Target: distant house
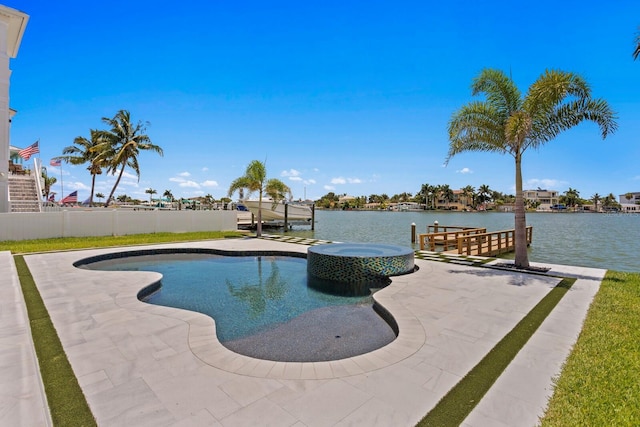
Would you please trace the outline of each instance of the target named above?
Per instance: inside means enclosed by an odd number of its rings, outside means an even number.
[[[535,190],[523,190],[523,196],[525,201],[529,201],[532,203],[539,203],[537,210],[547,211],[552,209],[552,207],[559,205],[559,199],[558,192],[539,188]]]
[[[626,213],[640,213],[640,192],[631,192],[619,195],[620,211]],[[631,197],[627,199],[627,195]]]
[[[453,210],[461,211],[468,210],[472,209],[473,201],[472,197],[467,197],[462,189],[452,190],[453,195],[452,199],[448,201],[443,198],[444,195],[442,193],[438,194],[436,199],[435,204],[436,209]]]
[[[640,192],[631,192],[619,195],[619,203],[622,204],[640,204]],[[632,197],[629,199],[627,199],[627,195],[629,195]]]

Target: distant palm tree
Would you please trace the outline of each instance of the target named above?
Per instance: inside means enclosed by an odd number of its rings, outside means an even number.
[[[113,118],[102,117],[102,121],[110,126],[110,130],[101,132],[105,141],[97,148],[99,152],[98,158],[106,163],[108,172],[114,174],[119,170],[118,176],[115,183],[105,204],[105,208],[109,205],[117,188],[126,167],[130,167],[136,174],[139,180],[140,176],[140,170],[138,160],[138,156],[141,150],[147,150],[156,152],[162,156],[163,152],[162,148],[152,143],[148,135],[145,134],[146,128],[140,120],[136,125],[132,123],[129,111],[123,110],[119,110]]]
[[[45,171],[44,173],[43,171],[43,177],[44,185],[42,190],[43,196],[44,197],[46,201],[48,201],[51,191],[51,187],[57,182],[57,178],[52,176],[48,176]]]
[[[169,202],[173,202],[174,201],[174,197],[171,191],[172,190],[165,190],[163,194],[163,197],[167,199]]]
[[[579,191],[570,187],[569,188],[565,193],[564,198],[564,200],[566,205],[571,207],[575,209],[575,207],[579,202]]]
[[[149,199],[150,205],[152,202],[152,198],[153,194],[157,194],[157,191],[155,189],[149,188],[145,190],[145,193],[149,194]]]
[[[106,198],[105,197],[103,193],[102,193],[99,192],[95,194],[95,197],[101,200],[102,199]]]
[[[486,210],[486,202],[492,199],[491,198],[492,191],[488,185],[484,184],[478,188],[478,198],[480,203],[482,204],[483,210]]]
[[[208,207],[210,210],[215,202],[215,201],[214,197],[210,194],[206,194],[203,199],[203,201]]]
[[[448,184],[445,184],[440,186],[439,190],[440,198],[444,201],[445,201],[447,209],[449,209],[449,205],[450,203],[453,199],[454,195],[453,191]]]
[[[266,167],[264,163],[254,159],[247,167],[244,175],[234,180],[231,184],[228,191],[228,196],[231,197],[233,193],[242,189],[248,191],[247,197],[254,192],[258,192],[259,201],[258,205],[257,226],[256,233],[257,237],[261,237],[262,231],[262,200],[264,195],[268,195],[275,203],[286,198],[287,196],[291,197],[291,191],[289,187],[281,181],[274,178],[267,180]]]
[[[465,205],[470,207],[475,209],[476,192],[475,188],[470,185],[468,185],[463,188],[462,189],[462,193],[465,198]]]
[[[591,198],[591,199],[594,203],[595,207],[595,212],[598,212],[598,204],[601,199],[602,199],[600,195],[597,193],[595,193]]]
[[[516,191],[515,214],[515,266],[522,268],[529,268],[526,237],[526,223],[521,164],[524,152],[529,148],[536,149],[555,138],[560,132],[571,128],[586,120],[595,122],[599,127],[603,138],[615,131],[617,127],[615,114],[605,100],[591,98],[591,89],[585,80],[577,74],[561,71],[546,70],[529,88],[524,98],[511,78],[501,71],[493,69],[484,69],[472,83],[472,95],[485,94],[487,100],[472,102],[462,107],[452,115],[449,125],[450,145],[446,163],[455,155],[467,151],[486,151],[513,155],[515,162],[515,185]]]
[[[80,136],[76,137],[73,142],[74,145],[65,147],[63,150],[64,155],[56,158],[75,165],[89,163],[88,169],[92,177],[91,191],[89,201],[89,206],[93,206],[93,201],[95,185],[96,175],[102,174],[102,169],[107,166],[107,161],[100,156],[100,146],[105,143],[104,132],[98,130],[90,129],[90,139]]]

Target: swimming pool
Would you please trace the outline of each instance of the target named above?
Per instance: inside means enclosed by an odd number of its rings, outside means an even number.
[[[375,311],[369,290],[359,296],[342,296],[319,290],[318,284],[307,276],[307,261],[304,257],[281,254],[243,254],[236,256],[207,253],[136,253],[126,257],[126,253],[110,254],[109,258],[85,260],[77,265],[94,270],[153,271],[163,274],[162,282],[141,290],[138,296],[144,302],[200,312],[213,318],[216,323],[216,333],[220,342],[228,348],[239,353],[268,360],[291,361],[311,361],[332,360],[364,353],[381,347],[396,339],[396,330]]]

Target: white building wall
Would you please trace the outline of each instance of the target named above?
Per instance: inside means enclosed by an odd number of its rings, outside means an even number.
[[[117,209],[109,210],[105,209],[82,211],[66,210],[55,212],[27,213],[0,213],[0,241],[9,240],[23,240],[64,237],[78,237],[123,235],[168,232],[227,231],[237,230],[237,211],[228,210],[212,211],[165,211],[161,210],[143,211],[132,211]]]

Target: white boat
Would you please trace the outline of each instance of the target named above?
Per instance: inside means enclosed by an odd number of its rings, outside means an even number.
[[[285,204],[287,207],[287,217],[288,221],[310,221],[312,218],[312,211],[311,206],[305,204],[289,203],[282,202],[275,203],[271,200],[262,200],[262,221],[284,221],[285,217]],[[257,220],[259,207],[259,200],[245,200],[240,203],[248,208]]]

